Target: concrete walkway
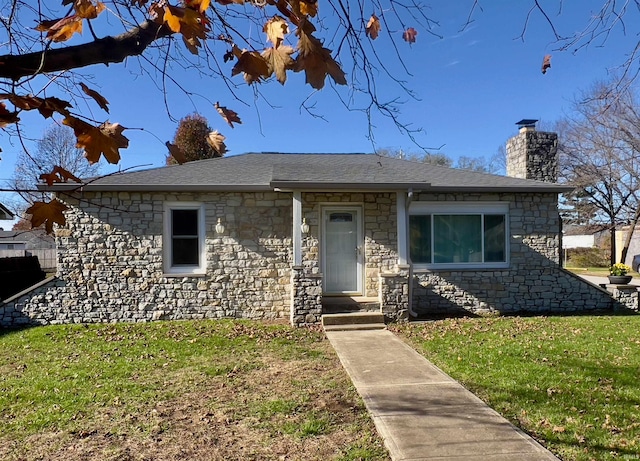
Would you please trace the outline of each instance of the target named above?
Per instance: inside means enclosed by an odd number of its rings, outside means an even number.
[[[326,334],[356,388],[364,400],[367,408],[394,461],[407,460],[433,460],[454,461],[488,460],[549,461],[558,459],[528,436],[508,422],[471,393],[387,330],[365,330],[361,331],[327,331]]]

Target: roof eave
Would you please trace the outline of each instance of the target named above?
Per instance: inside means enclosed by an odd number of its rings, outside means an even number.
[[[51,192],[152,192],[224,192],[245,191],[249,192],[256,191],[269,191],[273,189],[267,185],[240,185],[236,184],[214,185],[190,184],[171,185],[153,184],[105,184],[107,185],[93,184],[78,185],[70,184],[57,184],[53,186],[38,187],[41,190]]]
[[[395,182],[389,183],[350,183],[322,181],[318,182],[306,181],[272,181],[270,184],[273,189],[286,190],[300,190],[311,191],[330,190],[334,191],[338,190],[351,191],[356,190],[375,191],[402,190],[415,189],[424,190],[432,188],[430,183],[399,183]]]
[[[427,190],[430,192],[454,192],[477,193],[495,192],[500,193],[562,193],[571,191],[575,188],[559,185],[550,184],[547,186],[542,185],[530,186],[523,185],[521,186],[436,186]]]

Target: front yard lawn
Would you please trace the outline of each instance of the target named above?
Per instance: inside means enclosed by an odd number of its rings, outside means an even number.
[[[640,459],[640,316],[621,316],[517,317],[451,319],[396,326],[394,330],[406,339],[430,360],[481,398],[497,411],[540,441],[564,460],[607,460]]]
[[[0,459],[5,460],[256,460],[260,459],[351,460],[387,460],[388,456],[362,403],[331,347],[320,330],[294,328],[257,321],[210,321],[159,322],[139,324],[46,326],[16,331],[0,330]]]

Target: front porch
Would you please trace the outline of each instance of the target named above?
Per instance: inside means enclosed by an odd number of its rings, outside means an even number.
[[[383,315],[385,321],[407,321],[409,312],[409,266],[399,267],[395,273],[388,272],[380,274],[378,281],[378,296],[324,296],[322,288],[323,284],[323,275],[319,273],[312,273],[301,266],[296,266],[292,268],[291,287],[291,313],[290,320],[292,325],[299,326],[321,323],[324,315],[351,313],[376,312]]]

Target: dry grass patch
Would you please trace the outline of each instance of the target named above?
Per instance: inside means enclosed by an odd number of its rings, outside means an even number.
[[[389,458],[363,405],[328,342],[320,331],[291,328],[285,325],[230,321],[166,322],[138,325],[56,326],[0,333],[0,367],[4,372],[0,377],[0,460],[233,460],[262,459],[292,460],[361,459],[380,460]]]

